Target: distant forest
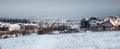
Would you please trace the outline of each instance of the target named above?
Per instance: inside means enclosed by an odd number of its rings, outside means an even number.
[[[11,23],[30,23],[30,20],[24,19],[13,19],[9,18],[11,19],[7,18],[0,18],[0,22],[4,22]]]

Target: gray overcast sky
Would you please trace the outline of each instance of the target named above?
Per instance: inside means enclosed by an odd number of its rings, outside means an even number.
[[[84,17],[96,16],[101,17],[113,15],[117,15],[120,16],[120,0],[0,0],[0,17],[13,17],[11,18],[15,17],[13,18],[19,17],[19,18],[23,17],[28,18],[32,18],[34,17],[32,16],[36,16],[33,18],[39,18],[50,19],[80,19]]]

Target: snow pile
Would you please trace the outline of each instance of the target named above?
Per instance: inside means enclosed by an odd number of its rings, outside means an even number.
[[[66,34],[56,35],[33,35],[21,37],[13,38],[4,39],[0,39],[0,45],[1,49],[120,49],[120,31],[114,31],[110,32],[95,32],[91,33],[93,32],[83,33]]]
[[[51,33],[56,34],[60,34],[60,31],[54,31]]]

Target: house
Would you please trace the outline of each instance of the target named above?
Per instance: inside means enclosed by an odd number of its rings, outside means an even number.
[[[107,21],[102,24],[103,28],[103,31],[110,31],[112,26],[114,26],[109,22],[111,21]]]
[[[1,31],[8,31],[9,29],[7,25],[2,25],[1,23],[0,30]]]
[[[119,30],[120,28],[120,18],[116,16],[110,16],[110,17],[105,19],[104,22],[109,22],[111,25],[111,30]]]
[[[11,24],[7,27],[10,27],[8,28],[9,30],[7,31],[12,32],[10,31],[20,30],[20,25],[16,24]]]
[[[25,32],[36,33],[37,33],[39,26],[36,24],[25,24],[21,27],[24,27],[22,28]]]
[[[90,30],[97,31],[103,31],[104,29],[103,30],[104,26],[101,24],[103,23],[102,19],[100,19],[95,17],[91,17],[89,20],[90,26]]]
[[[102,24],[104,22],[100,19],[95,17],[91,17],[89,20],[90,26],[97,26]]]
[[[83,27],[83,30],[88,31],[86,30],[95,31],[102,31],[102,27],[101,26],[103,25],[100,25],[104,22],[100,19],[95,17],[90,17],[89,19],[88,17],[86,21],[86,18],[82,19],[81,24],[81,30]]]
[[[9,24],[7,23],[0,23],[0,33],[5,33],[9,30],[9,26],[8,28]]]
[[[1,24],[0,25],[0,38],[3,38],[14,37],[18,36],[23,33],[20,32],[20,26],[17,24],[11,24],[7,23],[3,23]]]

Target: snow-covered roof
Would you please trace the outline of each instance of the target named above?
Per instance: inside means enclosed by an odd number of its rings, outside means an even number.
[[[26,26],[27,25],[39,26],[37,25],[39,24],[33,24],[29,23],[31,24],[22,24]]]

